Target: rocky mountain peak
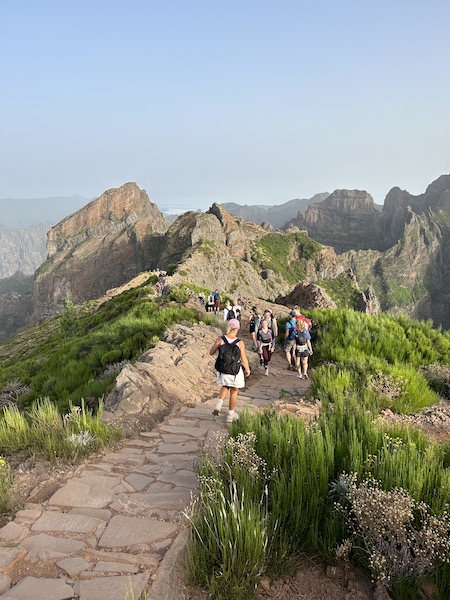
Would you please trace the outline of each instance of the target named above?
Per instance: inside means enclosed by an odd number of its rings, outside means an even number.
[[[127,183],[120,187],[107,190],[102,195],[71,215],[67,217],[49,231],[47,244],[49,257],[60,251],[74,247],[87,238],[100,237],[118,232],[131,227],[140,221],[145,220],[151,231],[155,233],[164,233],[168,228],[170,224],[166,221],[156,205],[151,202],[145,190],[141,190],[136,183]]]
[[[334,208],[342,213],[361,214],[373,214],[374,208],[374,201],[372,196],[367,192],[363,190],[353,190],[337,189],[328,198],[323,201],[323,204]]]
[[[133,183],[128,183],[120,187],[108,190],[84,207],[66,218],[48,232],[48,259],[36,272],[33,293],[34,321],[62,309],[66,294],[76,303],[100,297],[110,288],[117,287],[147,268],[152,268],[159,250],[158,241],[170,226],[156,205],[151,202],[146,192]]]
[[[311,237],[323,244],[332,246],[339,252],[343,252],[352,248],[366,249],[369,244],[378,244],[380,239],[380,214],[375,207],[373,197],[367,192],[363,190],[345,190],[341,189],[335,191],[326,198],[320,202],[310,204],[305,212],[299,212],[296,218],[291,220],[283,229],[288,231],[294,226],[302,230],[306,229]]]

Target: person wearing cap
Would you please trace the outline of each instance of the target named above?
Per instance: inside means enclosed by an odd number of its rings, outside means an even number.
[[[229,402],[228,411],[226,417],[226,422],[231,423],[240,417],[235,411],[238,395],[238,390],[245,387],[245,377],[250,376],[250,369],[245,350],[245,346],[242,340],[235,342],[240,350],[240,359],[242,365],[237,375],[232,375],[218,372],[217,377],[218,384],[221,386],[218,399],[214,405],[213,415],[219,415],[223,402],[229,393]],[[225,335],[218,337],[208,353],[212,356],[225,342],[224,337],[230,345],[236,341],[238,332],[240,328],[240,322],[236,319],[232,319],[227,322],[227,329]]]

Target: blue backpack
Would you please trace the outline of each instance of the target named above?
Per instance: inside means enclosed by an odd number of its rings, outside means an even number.
[[[296,339],[297,327],[291,324],[290,322],[290,328],[288,328],[289,333],[288,334],[288,338],[286,338],[290,340],[294,340]]]

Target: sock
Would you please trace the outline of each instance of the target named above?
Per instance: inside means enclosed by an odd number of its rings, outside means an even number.
[[[232,409],[228,409],[228,415],[231,416],[234,414],[234,409],[230,410]]]

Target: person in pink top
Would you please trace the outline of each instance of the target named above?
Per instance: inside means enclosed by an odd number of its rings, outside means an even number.
[[[212,356],[219,350],[219,355],[216,361],[217,377],[218,384],[221,386],[218,399],[214,407],[213,415],[219,415],[223,402],[229,393],[229,406],[226,418],[226,422],[231,423],[240,417],[235,411],[239,389],[245,387],[245,377],[250,376],[250,368],[246,355],[244,342],[236,337],[240,328],[240,322],[236,319],[230,319],[227,323],[226,335],[218,337],[208,353]],[[232,367],[229,371],[237,371],[234,373],[221,372],[219,365],[231,362],[225,359],[225,354],[231,354],[231,348],[234,344],[239,350],[234,349],[233,354],[234,358]],[[220,359],[223,359],[220,364]]]

